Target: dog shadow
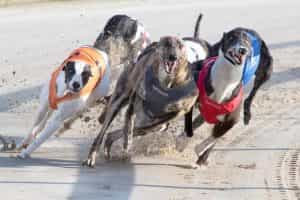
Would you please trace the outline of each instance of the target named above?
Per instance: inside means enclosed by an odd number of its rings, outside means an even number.
[[[15,107],[17,107],[20,105],[17,103],[13,101],[22,100],[22,103],[25,103],[38,98],[42,85],[37,85],[32,87],[31,87],[15,91],[0,95],[0,103],[1,101],[0,108],[0,112],[5,112]]]

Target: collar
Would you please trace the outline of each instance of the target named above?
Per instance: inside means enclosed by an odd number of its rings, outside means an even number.
[[[70,100],[84,96],[89,95],[96,87],[101,80],[105,72],[106,64],[104,59],[100,52],[94,48],[85,46],[77,49],[73,51],[67,59],[62,63],[58,69],[53,72],[51,77],[49,89],[49,104],[52,109],[57,109],[58,104],[64,101]],[[57,96],[57,88],[56,81],[59,74],[63,69],[66,63],[72,61],[82,61],[90,65],[92,74],[87,84],[77,93],[66,93],[64,96],[60,97]]]

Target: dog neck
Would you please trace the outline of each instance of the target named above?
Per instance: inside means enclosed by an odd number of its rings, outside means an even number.
[[[223,52],[221,50],[217,59],[213,65],[211,71],[210,77],[211,81],[211,84],[213,88],[213,92],[210,96],[210,98],[214,100],[218,103],[222,103],[230,99],[231,99],[235,89],[238,87],[242,80],[243,68],[244,63],[243,62],[240,66],[234,65],[227,60],[224,56]]]

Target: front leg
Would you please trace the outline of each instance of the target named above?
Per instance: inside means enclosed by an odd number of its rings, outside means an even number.
[[[46,124],[45,127],[36,139],[33,140],[27,148],[22,150],[21,153],[16,157],[24,159],[28,157],[47,139],[56,131],[58,130],[58,129],[62,124],[64,119],[62,118],[61,117],[60,113],[54,113],[49,119]]]
[[[33,125],[31,129],[29,131],[27,135],[16,147],[16,151],[20,151],[23,149],[27,148],[28,146],[34,139],[43,128],[44,130],[45,125],[47,121],[51,115],[53,111],[49,108],[48,103],[48,101],[46,101],[41,104],[37,115]]]
[[[133,139],[134,126],[136,114],[135,116],[134,111],[134,106],[135,100],[134,102],[135,97],[132,97],[131,102],[130,100],[129,106],[126,113],[125,118],[125,123],[123,131],[124,142],[123,144],[124,154],[125,152],[124,156],[127,157],[129,156],[129,151],[131,147]]]
[[[189,122],[190,118],[190,114],[186,116],[185,117],[185,130],[183,133],[176,137],[176,150],[179,152],[183,152],[191,141],[192,140],[193,132],[197,130],[204,122],[204,120],[199,113],[197,116],[192,122],[192,125],[190,125],[191,122]],[[191,131],[189,135],[188,133],[189,129],[191,129],[192,127],[192,133]]]
[[[87,160],[85,160],[82,164],[89,167],[94,167],[96,162],[96,157],[97,153],[99,150],[103,140],[106,131],[110,125],[117,114],[119,111],[120,113],[121,108],[127,104],[128,98],[126,93],[122,93],[124,94],[122,96],[121,93],[115,93],[117,94],[113,94],[108,105],[109,111],[105,116],[105,120],[101,129],[101,130],[95,139],[90,149],[90,151]]]
[[[227,115],[224,122],[220,122],[215,125],[212,132],[212,135],[205,140],[200,144],[195,147],[195,151],[198,156],[198,160],[197,160],[196,164],[200,166],[205,165],[207,165],[207,160],[210,153],[217,141],[217,139],[224,135],[233,127],[236,122],[236,119],[230,119]]]

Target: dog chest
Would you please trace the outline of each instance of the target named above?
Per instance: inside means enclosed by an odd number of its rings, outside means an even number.
[[[197,89],[195,82],[192,78],[184,85],[179,87],[173,88],[165,88],[161,87],[159,81],[153,72],[153,68],[149,66],[146,72],[145,79],[143,83],[144,91],[142,95],[139,91],[139,95],[143,100],[143,107],[144,111],[149,117],[154,118],[162,118],[171,113],[178,112],[183,108],[178,107],[178,110],[169,110],[170,106],[171,107],[179,101],[183,100],[193,95]]]

